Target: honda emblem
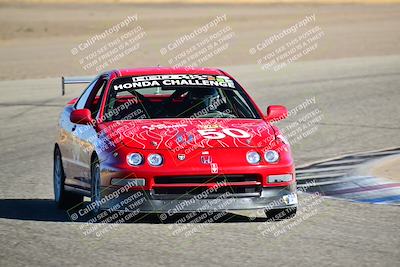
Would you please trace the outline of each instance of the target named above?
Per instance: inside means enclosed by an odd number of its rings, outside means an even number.
[[[208,155],[204,156],[201,156],[201,163],[206,164],[211,164],[212,162],[212,157]]]

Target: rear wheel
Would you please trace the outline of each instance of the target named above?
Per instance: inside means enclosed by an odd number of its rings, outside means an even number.
[[[56,204],[58,208],[65,209],[69,209],[74,207],[78,205],[83,202],[83,196],[75,194],[71,192],[66,191],[64,187],[65,183],[65,175],[63,167],[61,154],[58,148],[56,148],[54,154],[53,176],[54,194]]]

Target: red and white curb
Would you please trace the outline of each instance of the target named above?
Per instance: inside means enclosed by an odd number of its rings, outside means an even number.
[[[318,192],[325,196],[346,199],[359,202],[379,204],[385,204],[400,205],[400,181],[397,182],[366,174],[360,171],[364,166],[376,160],[395,155],[400,155],[400,148],[360,153],[324,161],[316,162],[302,167],[296,168],[296,176],[299,189],[306,188],[309,193]]]

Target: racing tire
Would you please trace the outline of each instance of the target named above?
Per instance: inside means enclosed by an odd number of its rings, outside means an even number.
[[[55,148],[54,154],[53,171],[53,181],[54,197],[58,208],[63,209],[70,209],[82,203],[83,201],[83,196],[65,190],[65,173],[63,167],[61,152],[58,148]]]
[[[96,157],[91,164],[91,204],[94,203],[98,203],[93,206],[92,213],[95,215],[99,213],[101,209],[99,204],[101,200],[100,178],[100,165],[97,157]]]
[[[282,220],[294,218],[297,212],[297,207],[289,207],[291,208],[279,209],[273,209],[265,210],[265,214],[268,220]]]

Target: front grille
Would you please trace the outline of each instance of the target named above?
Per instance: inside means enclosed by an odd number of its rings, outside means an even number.
[[[222,194],[229,193],[235,196],[256,196],[260,194],[262,188],[261,185],[261,176],[256,174],[249,174],[247,175],[222,175],[210,176],[206,175],[202,176],[197,175],[193,176],[162,176],[154,178],[153,193],[156,195],[183,195],[192,196],[200,194],[212,188],[213,188],[212,192],[208,194],[208,198],[212,198]]]
[[[169,187],[167,188],[156,188],[153,190],[154,194],[161,195],[192,195],[192,196],[200,194],[207,191],[207,187]],[[228,192],[231,194],[259,194],[260,190],[261,190],[261,186],[246,186],[236,187],[227,186],[223,187],[218,187],[213,193],[208,195],[209,196],[219,195],[224,194]]]
[[[154,182],[156,184],[188,184],[195,183],[199,184],[214,183],[220,183],[224,182],[228,183],[235,182],[261,182],[258,175],[219,175],[215,176],[171,176],[159,177],[155,177]]]

